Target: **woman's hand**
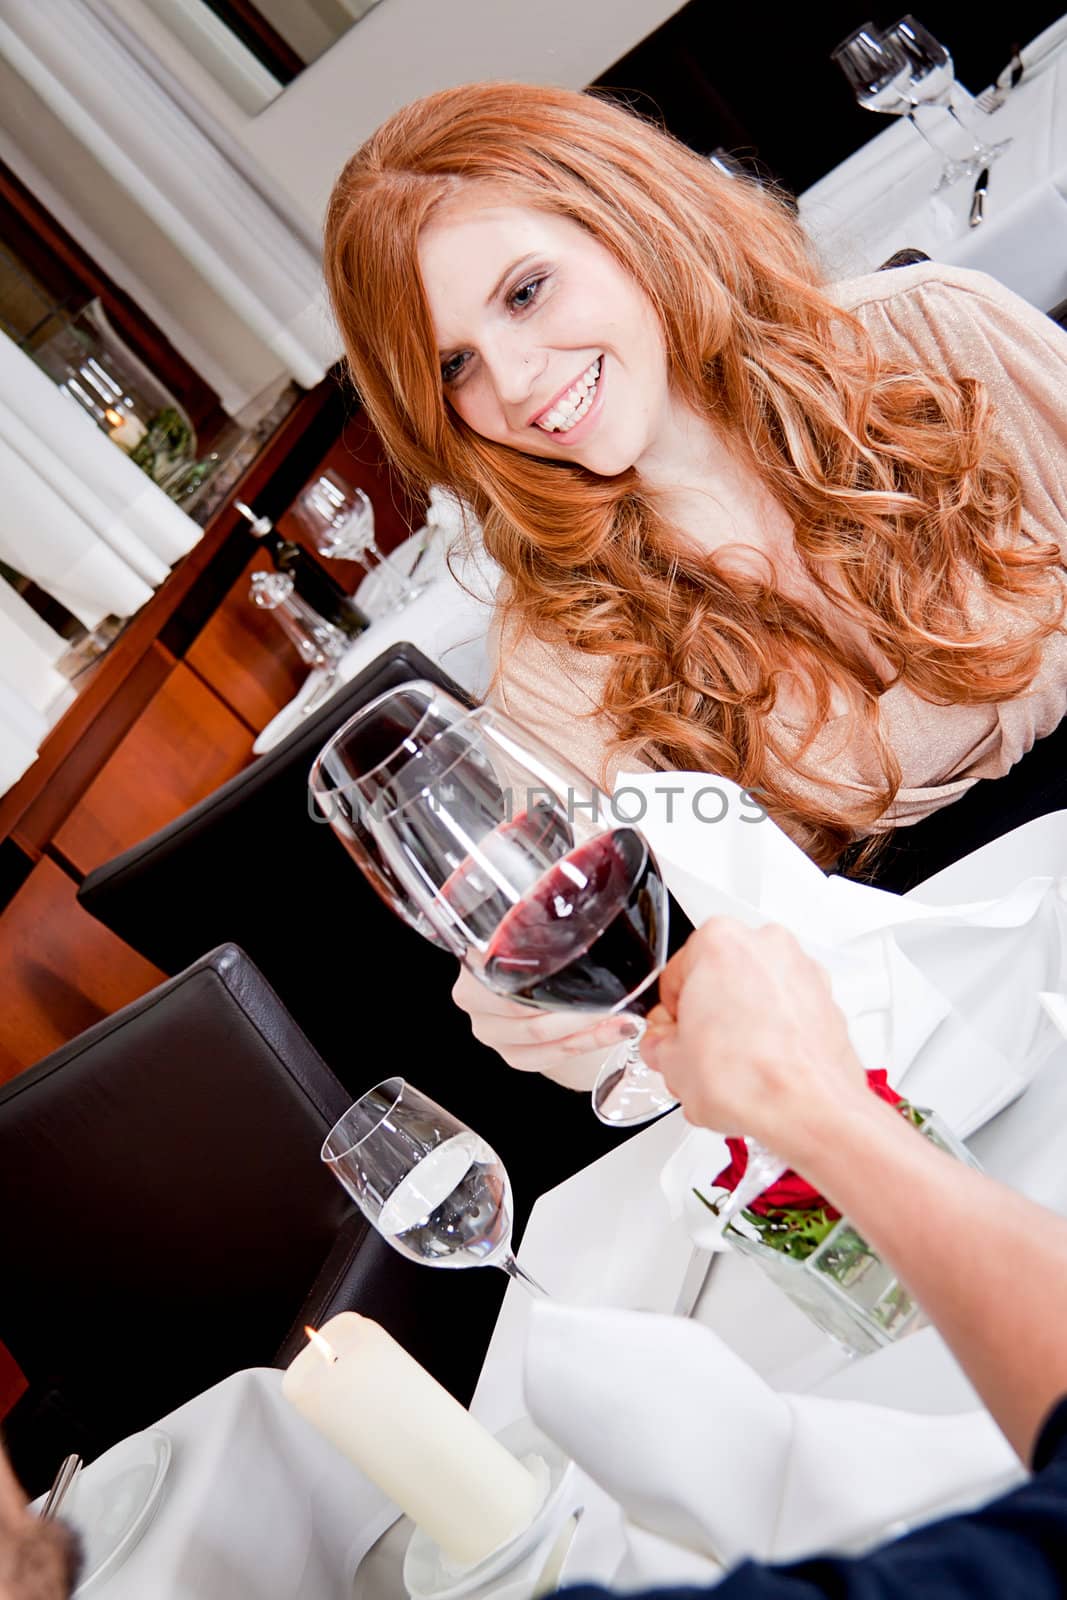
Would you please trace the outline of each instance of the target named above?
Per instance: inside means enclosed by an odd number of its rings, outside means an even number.
[[[755,930],[726,918],[713,918],[695,932],[660,976],[660,1004],[652,1011],[641,1055],[662,1075],[683,1106],[689,1121],[724,1133],[753,1135],[788,1160],[799,1159],[809,1140],[849,1102],[865,1100],[863,1071],[850,1043],[844,1017],[832,999],[829,978],[784,928],[770,925]]]
[[[469,1014],[475,1038],[495,1049],[511,1067],[521,1071],[538,1072],[564,1086],[578,1090],[590,1090],[609,1050],[635,1033],[635,1023],[622,1014],[595,1018],[571,1010],[539,1011],[494,993],[463,967],[451,993],[458,1006]]]

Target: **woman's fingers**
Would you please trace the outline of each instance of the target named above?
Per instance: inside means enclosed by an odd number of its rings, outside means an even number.
[[[494,993],[463,968],[453,989],[453,999],[469,1015],[474,1036],[501,1054],[514,1067],[520,1070],[547,1072],[559,1064],[586,1057],[602,1059],[605,1052],[621,1040],[633,1037],[638,1025],[625,1015],[597,1016],[568,1009],[541,1012]]]

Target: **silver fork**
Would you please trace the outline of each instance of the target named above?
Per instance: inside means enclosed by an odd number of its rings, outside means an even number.
[[[70,1454],[62,1461],[40,1513],[40,1520],[51,1520],[56,1517],[74,1485],[82,1467],[82,1458],[76,1454]]]
[[[975,98],[974,105],[985,114],[991,114],[1003,104],[1012,90],[1017,86],[1024,73],[1024,66],[1018,49],[1014,49],[1009,65],[999,74],[995,83],[987,88]]]

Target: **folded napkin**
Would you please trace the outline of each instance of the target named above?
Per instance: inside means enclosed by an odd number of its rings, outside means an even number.
[[[934,1108],[964,1138],[1022,1092],[1061,1038],[1040,1000],[1041,992],[1067,989],[1067,813],[1040,820],[993,842],[904,897],[823,872],[730,781],[692,773],[621,774],[616,785],[616,811],[639,822],[659,861],[666,883],[695,925],[719,913],[753,924],[781,922],[826,969],[864,1067],[886,1069],[890,1082],[916,1104]],[[1011,862],[1010,886],[998,861]]]
[[[1059,51],[1067,44],[1067,15],[1060,17],[1020,49],[1019,53],[1023,66],[1025,79],[1029,79],[1045,68]],[[1001,72],[996,81],[999,86],[1009,85],[1015,64],[1013,59]]]
[[[728,1565],[744,1558],[791,1560],[823,1549],[859,1549],[908,1524],[993,1497],[1025,1477],[1020,1463],[985,1410],[931,1417],[868,1404],[776,1393],[707,1328],[684,1319],[613,1309],[576,1307],[539,1300],[532,1310],[525,1362],[526,1403],[531,1415],[623,1509],[631,1526],[631,1567],[647,1569],[649,1546],[664,1540],[692,1558]]]

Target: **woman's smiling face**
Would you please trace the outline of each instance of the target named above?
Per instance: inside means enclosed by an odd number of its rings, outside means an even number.
[[[444,392],[452,408],[478,435],[537,457],[574,462],[601,476],[614,476],[640,464],[666,426],[671,404],[665,345],[658,318],[648,297],[608,250],[578,223],[556,214],[493,201],[483,193],[451,202],[425,226],[420,241],[420,268],[435,330]]]

